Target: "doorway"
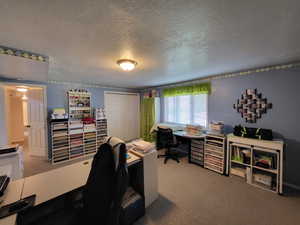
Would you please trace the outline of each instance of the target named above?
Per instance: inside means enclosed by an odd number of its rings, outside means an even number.
[[[46,104],[45,87],[41,86],[18,84],[6,84],[1,86],[4,88],[5,108],[5,116],[7,135],[7,144],[17,144],[22,146],[25,158],[35,156],[47,158],[47,141]]]

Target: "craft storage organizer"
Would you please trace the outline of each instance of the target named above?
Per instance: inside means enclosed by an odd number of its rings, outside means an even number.
[[[106,119],[99,120],[101,121],[96,121],[96,125],[97,129],[85,129],[84,126],[85,126],[81,121],[67,120],[57,120],[51,121],[50,125],[51,129],[51,140],[52,144],[51,153],[51,160],[53,164],[75,159],[89,155],[92,155],[96,153],[98,148],[103,142],[107,134],[107,123]],[[92,126],[89,123],[88,126]]]
[[[194,163],[198,165],[203,166],[204,164],[204,139],[191,139],[190,154],[190,159],[189,159],[191,163]]]
[[[91,93],[84,91],[68,91],[68,96],[69,114],[69,118],[72,119],[76,120],[89,117],[91,116]]]
[[[100,119],[96,120],[97,139],[97,148],[102,144],[107,136],[107,119],[103,118],[104,119]]]
[[[52,162],[55,163],[67,160],[69,160],[69,144],[68,125],[68,120],[64,120],[60,121],[54,120],[51,124],[52,147]]]
[[[223,175],[225,171],[226,155],[225,148],[226,150],[226,138],[224,135],[220,134],[221,135],[215,134],[207,134],[205,138],[204,157],[204,167],[206,168],[214,171]]]

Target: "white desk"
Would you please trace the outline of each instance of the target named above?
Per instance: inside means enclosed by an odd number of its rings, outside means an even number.
[[[47,201],[71,191],[85,185],[87,178],[89,174],[92,162],[92,158],[87,160],[83,161],[42,173],[29,177],[11,182],[9,185],[5,194],[5,201],[0,205],[6,205],[17,201],[21,199],[35,194],[36,198],[35,205],[37,205]],[[0,225],[15,225],[16,221],[16,215],[13,215],[0,220]],[[144,159],[135,154],[127,153],[131,156],[127,161],[128,166],[132,165]],[[145,175],[147,176],[147,172],[144,171]],[[149,203],[151,200],[145,200]],[[156,163],[156,159],[152,162]]]
[[[24,170],[23,165],[23,149],[22,147],[18,147],[18,151],[14,152],[3,154],[0,155],[0,175],[4,175],[3,174],[9,175],[12,180],[15,180],[23,178],[23,174]]]
[[[3,203],[0,205],[5,205],[10,204],[19,200],[20,200],[22,193],[24,183],[24,179],[18,179],[20,180],[12,181],[8,186],[5,194]],[[11,215],[13,216],[10,216],[0,220],[0,225],[14,225],[16,220],[16,215]]]
[[[176,131],[172,133],[174,134],[173,135],[187,138],[194,139],[202,139],[206,137],[206,134],[202,133],[198,135],[194,135],[190,134],[185,131]]]
[[[143,162],[144,182],[144,186],[145,206],[146,208],[152,204],[158,197],[158,174],[157,157],[157,153],[156,149],[153,149],[153,150],[149,152],[144,154],[130,149],[130,153],[132,153],[142,158],[143,158]]]
[[[76,163],[63,167],[46,172],[25,178],[23,191],[22,198],[25,198],[34,194],[36,195],[35,205],[40,204],[56,197],[85,185],[88,176],[91,168],[92,158],[79,163]]]

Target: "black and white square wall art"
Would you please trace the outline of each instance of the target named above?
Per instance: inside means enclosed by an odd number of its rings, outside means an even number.
[[[246,89],[244,93],[242,93],[241,98],[237,100],[237,101],[233,106],[234,109],[239,113],[240,113],[242,118],[244,118],[247,123],[256,123],[258,119],[262,118],[262,114],[266,114],[268,110],[272,108],[272,103],[268,103],[267,98],[263,98],[261,93],[257,93],[257,89]]]

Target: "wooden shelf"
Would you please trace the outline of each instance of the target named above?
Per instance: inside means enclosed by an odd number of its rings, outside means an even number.
[[[253,168],[267,172],[274,173],[274,174],[278,174],[278,170],[274,169],[269,169],[257,166],[253,166]]]
[[[246,164],[239,161],[233,160],[231,160],[231,162],[245,166],[246,166],[250,167],[251,165],[250,164]]]

